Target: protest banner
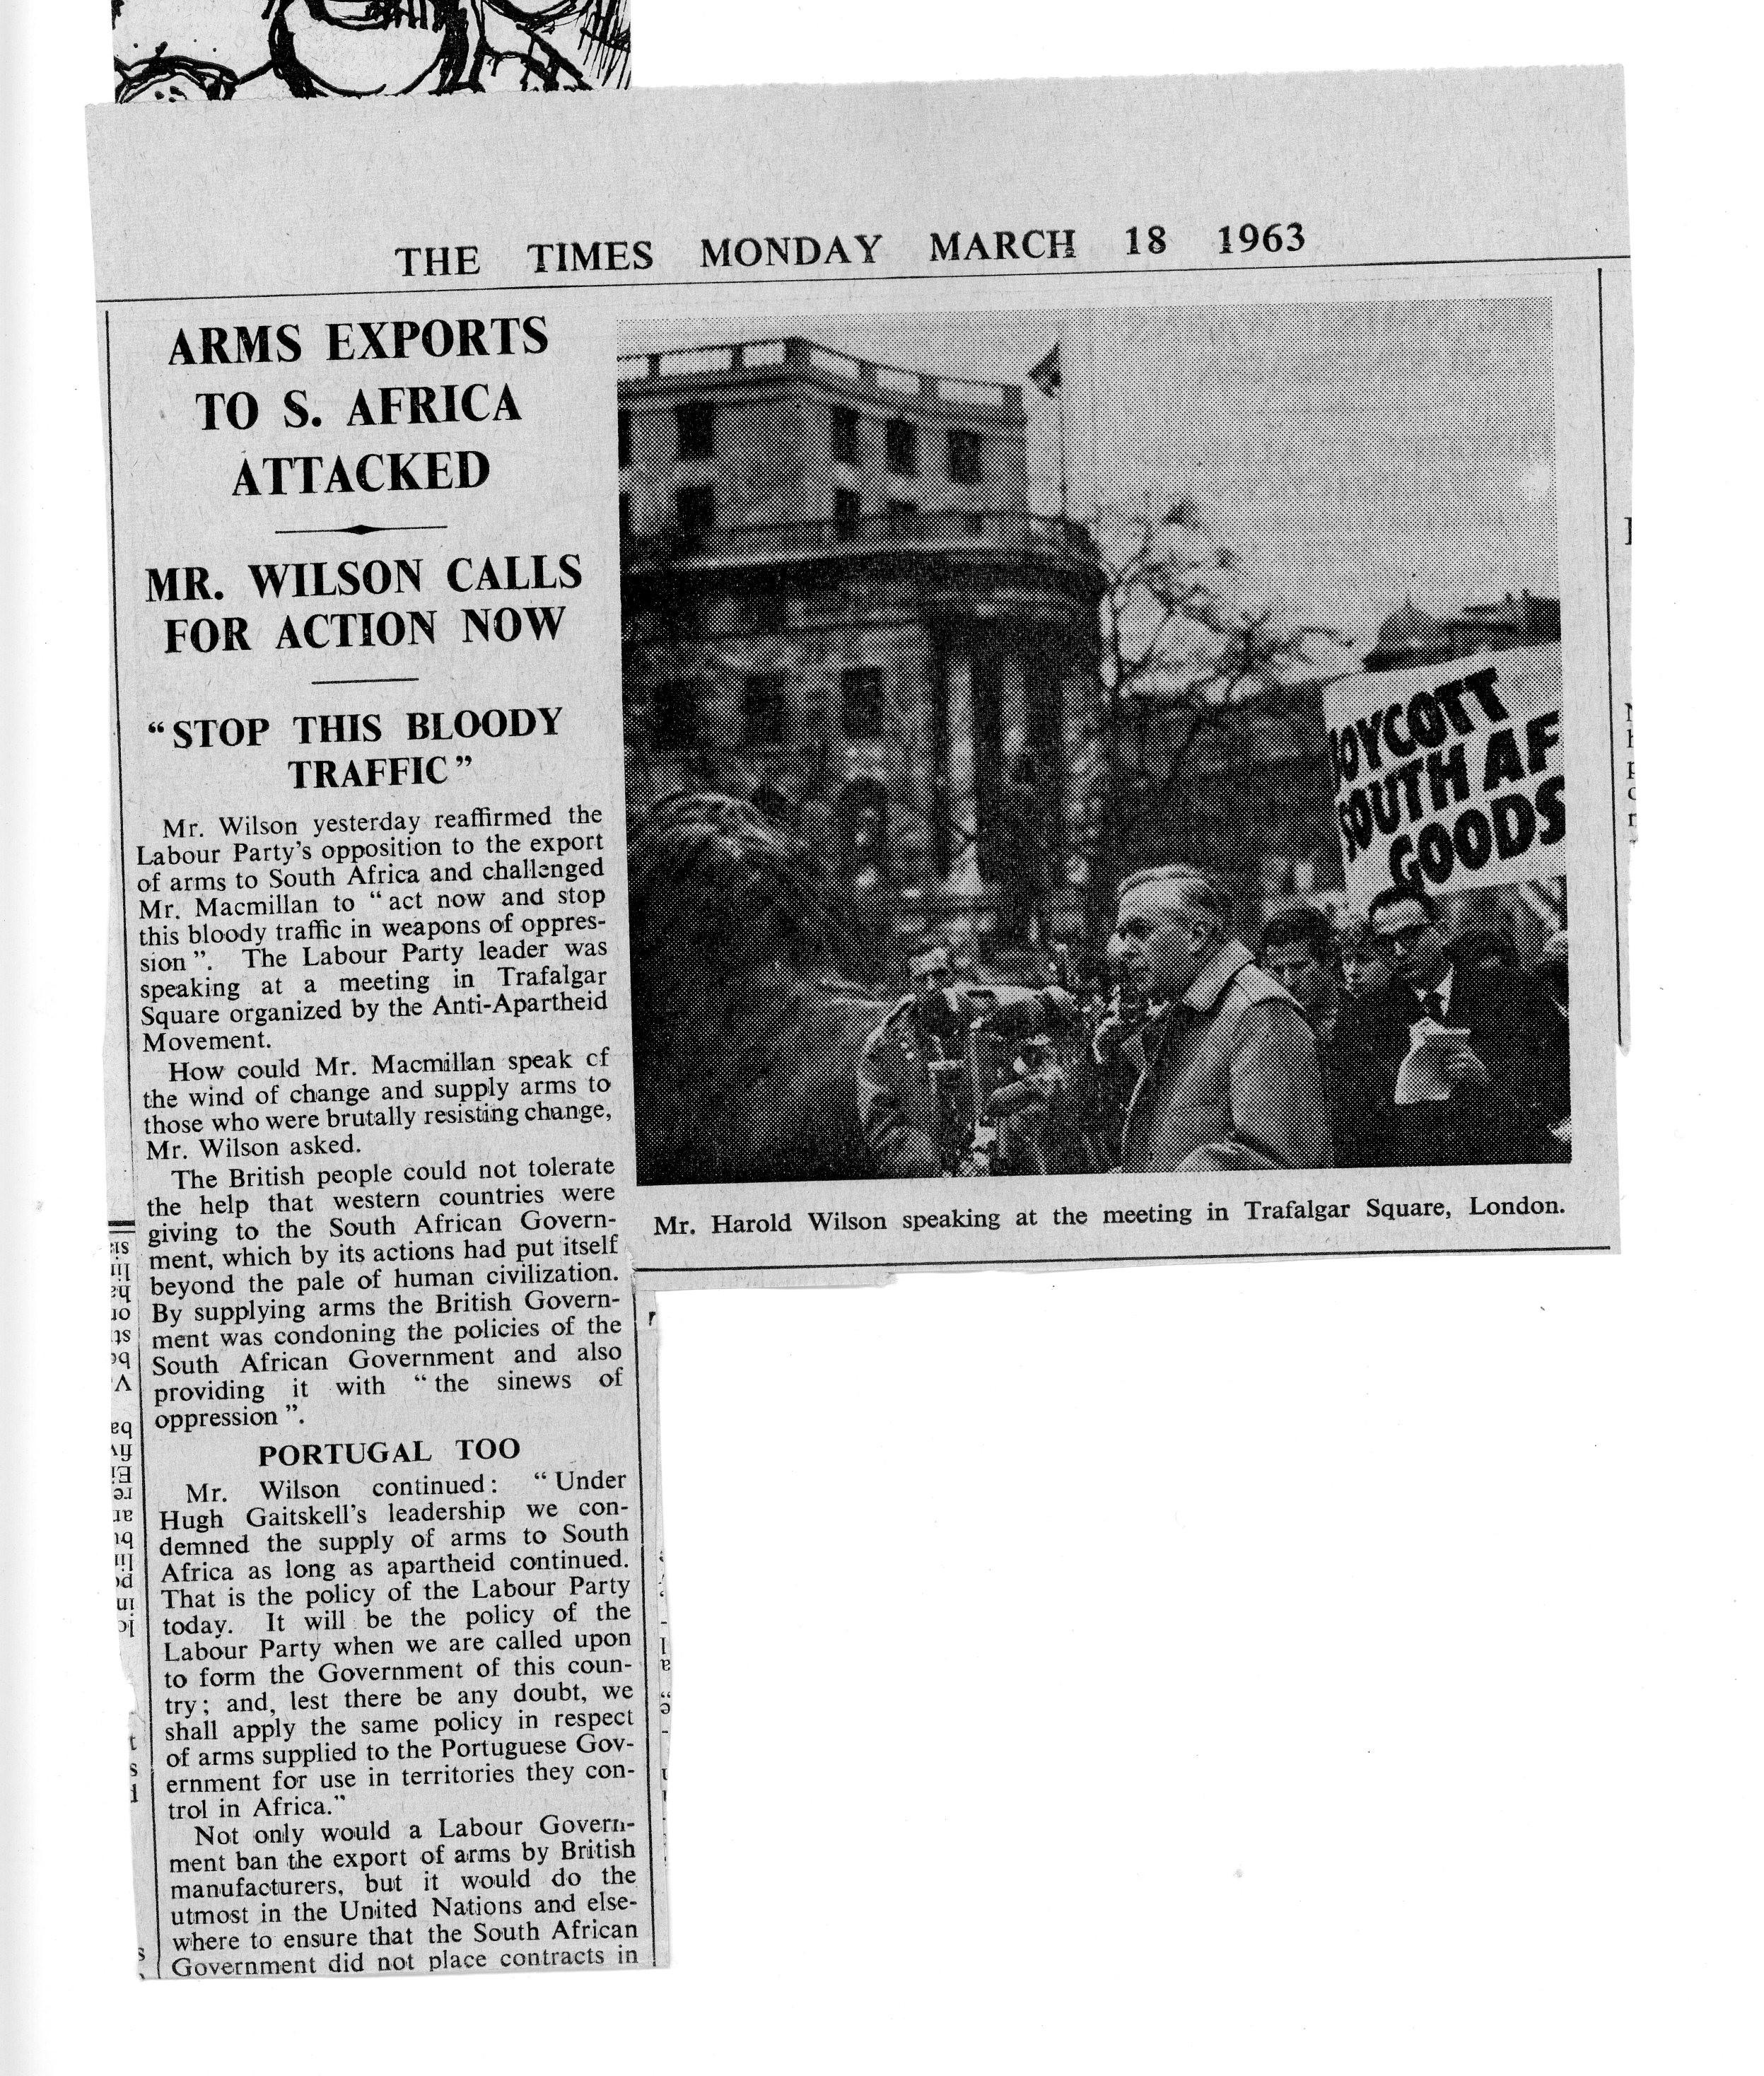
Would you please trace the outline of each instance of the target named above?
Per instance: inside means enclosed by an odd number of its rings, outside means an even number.
[[[1567,824],[1559,643],[1463,657],[1419,669],[1364,673],[1340,680],[1323,691],[1335,803],[1350,905],[1361,911],[1382,888],[1409,885],[1438,895],[1551,877],[1562,871]]]

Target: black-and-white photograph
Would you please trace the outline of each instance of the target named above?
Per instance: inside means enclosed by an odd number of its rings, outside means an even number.
[[[1552,1162],[1570,1157],[1567,907],[1550,305],[1493,300],[989,314],[783,326],[729,340],[633,326],[621,342],[619,409],[623,665],[639,1179],[662,1184]]]

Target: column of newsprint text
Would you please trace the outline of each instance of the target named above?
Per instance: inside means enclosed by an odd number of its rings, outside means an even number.
[[[117,1405],[119,1596],[138,1689],[135,1763],[143,1973],[171,1977],[406,1975],[654,1965],[666,1956],[658,1721],[663,1674],[653,1377],[642,1373],[621,1227],[608,937],[610,733],[595,704],[596,624],[581,577],[593,546],[579,455],[555,434],[586,359],[542,305],[406,313],[305,304],[113,311],[104,324],[115,590],[123,1072],[132,1158],[132,1289],[120,1256]],[[354,366],[367,339],[400,342],[402,369]]]

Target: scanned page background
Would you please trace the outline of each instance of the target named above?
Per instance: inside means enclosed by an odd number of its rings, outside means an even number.
[[[1637,1053],[1624,1067],[1629,1256],[1608,1268],[1489,1260],[1475,1266],[1475,1313],[1442,1264],[1359,1264],[1347,1301],[1302,1266],[1270,1318],[1269,1285],[1247,1268],[1110,1280],[1075,1336],[1067,1287],[922,1282],[849,1302],[795,1293],[670,1298],[670,1391],[691,1393],[691,1439],[670,1435],[674,1555],[693,1580],[691,1620],[734,1634],[757,1569],[799,1578],[765,1650],[730,1652],[695,1698],[715,1713],[695,1763],[708,1808],[738,1787],[769,1814],[773,1866],[815,1883],[830,1907],[793,1931],[749,1908],[753,1833],[701,1832],[704,1952],[663,2003],[602,2003],[606,2051],[647,2052],[664,2067],[758,2041],[783,2066],[816,2066],[855,1999],[878,1999],[874,2053],[1004,2035],[1027,2066],[1172,2041],[1287,2065],[1345,2043],[1372,2066],[1404,2067],[1455,2012],[1455,2037],[1487,2056],[1573,2055],[1650,2066],[1686,2050],[1734,2066],[1749,2045],[1735,1929],[1756,1695],[1755,1643],[1737,1583],[1755,1567],[1743,1289],[1749,1127],[1722,1107],[1706,1069],[1706,991],[1683,975],[1729,971],[1728,903],[1747,873],[1737,783],[1755,717],[1720,698],[1731,617],[1706,603],[1742,595],[1735,437],[1718,429],[1720,397],[1744,377],[1735,260],[1752,237],[1721,139],[1745,135],[1738,71],[1712,71],[1666,26],[1485,13],[1476,25],[1189,24],[1164,63],[1467,61],[1503,35],[1529,53],[1569,57],[1632,35],[1646,383],[1691,435],[1644,442],[1646,581],[1638,608],[1643,681],[1708,687],[1723,741],[1658,723],[1650,737],[1638,947],[1670,961],[1674,984],[1641,985]],[[10,77],[31,154],[32,277],[64,319],[23,345],[39,411],[23,453],[40,522],[11,593],[33,658],[53,654],[52,679],[10,716],[12,841],[35,857],[23,1030],[10,1032],[32,1072],[18,1230],[33,1249],[29,1373],[62,1379],[102,1360],[95,974],[69,975],[62,947],[78,918],[96,928],[106,882],[101,800],[81,799],[106,732],[64,690],[103,677],[97,461],[68,429],[91,424],[80,159],[65,32],[38,39]],[[126,1978],[131,1915],[111,1796],[122,1697],[106,1639],[107,1567],[91,1488],[102,1423],[72,1387],[35,1395],[8,1459],[36,1688],[28,1746],[28,2066],[222,2066],[245,2004],[259,2059],[305,2066],[321,1991],[145,1992]],[[536,2050],[579,2035],[579,1987],[555,1986],[513,2015],[483,1990],[363,2005],[358,2037],[464,2067],[513,2037]],[[1068,1921],[1090,1967],[1049,1970],[1039,1837],[1020,1814],[1078,1749],[1102,1750],[1106,1814],[1079,1816],[1065,1862],[1106,1874],[1139,1908]],[[1139,24],[1088,23],[1083,51],[1032,10],[919,24],[940,67],[1145,63]],[[1032,1644],[1102,1681],[1131,1651],[1135,1704],[1177,1758],[1146,1782],[1129,1825],[1117,1725],[1078,1705],[1051,1713]],[[828,21],[793,25],[799,40],[768,51],[749,20],[694,24],[699,73],[875,69],[869,40]],[[957,1956],[882,1983],[923,1904],[924,1867],[954,1851],[971,1879],[941,1902]],[[1095,1530],[1121,1593],[1119,1621],[1093,1605],[1091,1562],[1039,1570],[1050,1505]],[[807,1742],[769,1736],[780,1659],[811,1648],[820,1671]],[[879,1413],[924,1376],[934,1444],[878,1455]],[[867,1616],[892,1610],[890,1661],[940,1705],[880,1709]],[[811,1526],[813,1559],[774,1534],[786,1499],[829,1489]],[[820,1821],[826,1797],[865,1783],[874,1822],[858,1836]],[[953,1835],[950,1754],[981,1788]],[[959,1501],[976,1480],[991,1497],[984,1539]],[[1193,1955],[1173,2016],[1172,1950]]]

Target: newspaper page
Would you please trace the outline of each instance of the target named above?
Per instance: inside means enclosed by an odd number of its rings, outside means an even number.
[[[904,1268],[1617,1245],[1613,1048],[1623,1038],[1629,343],[1620,77],[1610,71],[1502,73],[641,95],[211,110],[198,122],[94,112],[92,161],[115,600],[121,1095],[142,1223],[118,1295],[116,1462],[138,1689],[143,1963],[439,1972],[453,1946],[499,1966],[659,1958],[665,1648],[642,1289],[669,1281],[859,1281]],[[211,1955],[172,1945],[171,1884],[254,1875],[196,1859],[284,1850],[255,1829],[385,1827],[360,1850],[433,1849],[440,1825],[630,1825],[584,1887],[633,1907],[546,1910],[556,1850],[505,1940],[398,1870],[424,1927],[413,1942],[318,1943],[383,1900],[365,1886]],[[464,1684],[418,1684],[431,1635]],[[339,1694],[310,1731],[281,1691]]]

